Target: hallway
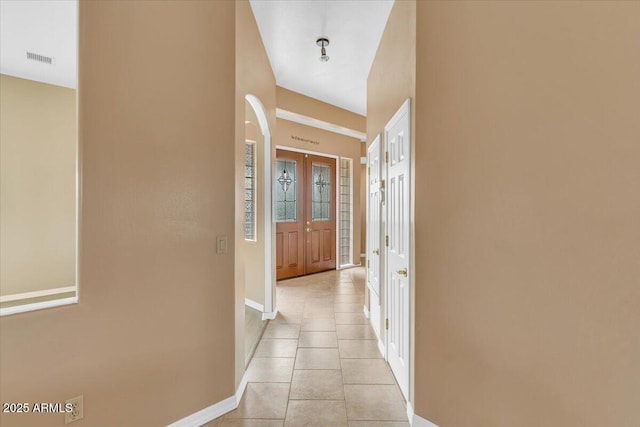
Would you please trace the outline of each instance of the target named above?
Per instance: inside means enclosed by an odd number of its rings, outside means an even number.
[[[277,287],[278,317],[268,324],[247,372],[248,384],[239,408],[212,422],[208,426],[258,426],[265,427],[288,426],[365,426],[408,427],[405,403],[392,375],[378,348],[375,334],[363,313],[365,272],[364,268],[354,268],[346,270],[326,272],[279,282]]]

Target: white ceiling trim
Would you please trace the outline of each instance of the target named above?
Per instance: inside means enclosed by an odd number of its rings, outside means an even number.
[[[362,142],[366,142],[366,134],[358,131],[314,118],[278,108],[276,108],[276,117],[285,120],[312,127],[328,131],[357,139]]]

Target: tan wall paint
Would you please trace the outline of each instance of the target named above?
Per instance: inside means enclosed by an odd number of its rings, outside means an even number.
[[[248,0],[235,1],[236,15],[236,86],[235,125],[236,133],[235,142],[236,190],[235,204],[236,212],[235,218],[236,222],[235,235],[237,241],[244,242],[244,231],[243,227],[244,211],[244,161],[245,95],[252,94],[260,100],[264,107],[272,137],[275,132],[275,123],[276,89],[274,76],[260,36],[254,16]],[[243,245],[237,245],[235,253],[236,291],[235,296],[235,385],[239,384],[244,373],[244,340],[245,324],[244,320],[245,302],[245,280],[246,256]],[[272,256],[271,265],[275,265],[275,239],[272,238]],[[272,141],[271,148],[271,159],[275,158],[275,145]],[[275,267],[272,274],[272,280],[275,284]],[[259,216],[258,223],[264,219]],[[276,230],[272,230],[273,237]]]
[[[559,426],[568,427],[607,426],[640,426],[640,126],[640,3],[634,2],[418,2],[417,21],[416,224],[416,413],[444,427]]]
[[[416,2],[408,0],[394,2],[389,18],[367,80],[367,149],[376,137],[381,134],[381,144],[384,143],[384,127],[397,111],[407,98],[411,98],[411,135],[412,157],[412,171],[415,171],[415,156],[413,152],[415,145],[415,66]],[[381,316],[380,325],[384,324],[385,313],[384,298],[385,287],[381,286]],[[413,214],[416,196],[414,176],[413,172],[411,186],[413,195],[411,211]],[[415,300],[415,275],[410,275],[412,304]],[[412,402],[414,393],[413,375],[411,377],[409,394]],[[413,247],[416,222],[412,218],[411,233]],[[365,300],[369,307],[369,289],[365,288]],[[385,341],[385,329],[381,328],[381,340]],[[411,308],[412,325],[415,311],[413,304]],[[410,363],[412,373],[415,360],[411,358]],[[412,337],[411,343],[413,347],[415,341]],[[412,257],[411,265],[416,265]],[[411,253],[415,255],[415,247]]]
[[[84,394],[84,419],[73,426],[162,426],[231,396],[234,392],[233,272],[234,190],[227,177],[234,175],[234,163],[221,153],[232,153],[234,137],[234,2],[106,2],[82,1],[80,5],[79,116],[83,195],[80,258],[80,304],[0,318],[0,392],[3,402],[57,402]],[[0,414],[1,426],[63,426],[63,414]],[[218,256],[215,250],[216,234],[230,237],[230,253]],[[158,62],[170,52],[171,60]]]
[[[275,141],[277,145],[339,156],[352,159],[354,170],[359,171],[355,168],[359,165],[360,147],[363,144],[357,139],[353,138],[316,128],[307,126],[281,119],[277,119],[277,125]],[[359,263],[360,243],[360,215],[355,213],[360,213],[360,196],[361,188],[360,181],[356,172],[354,172],[353,187],[353,251],[355,264]],[[313,144],[303,141],[296,140],[291,138],[292,135],[305,139],[319,142],[319,144]]]
[[[0,296],[75,285],[76,225],[76,90],[4,75],[0,75],[0,183]]]
[[[301,94],[278,86],[277,89],[277,103],[278,108],[334,124],[350,129],[361,132],[365,132],[366,128],[366,117]]]

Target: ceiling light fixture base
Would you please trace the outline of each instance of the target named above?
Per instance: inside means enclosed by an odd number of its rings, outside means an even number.
[[[316,42],[317,46],[322,47],[328,46],[330,44],[329,39],[324,37],[321,37],[316,40]]]

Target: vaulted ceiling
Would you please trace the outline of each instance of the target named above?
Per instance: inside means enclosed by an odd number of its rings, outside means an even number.
[[[250,0],[251,5],[278,85],[362,115],[366,115],[366,80],[394,0]],[[62,86],[75,88],[77,79],[77,0],[56,1],[46,0],[19,1],[15,0],[1,0],[0,5],[0,73]],[[327,62],[320,62],[320,49],[316,44],[316,38],[324,36],[331,40],[326,52],[331,59]],[[27,58],[27,52],[52,58],[52,65]]]
[[[366,115],[366,80],[393,4],[393,0],[251,0],[251,5],[278,85],[362,115]],[[326,52],[331,59],[327,62],[320,62],[320,49],[316,44],[316,38],[324,36],[331,40]]]

